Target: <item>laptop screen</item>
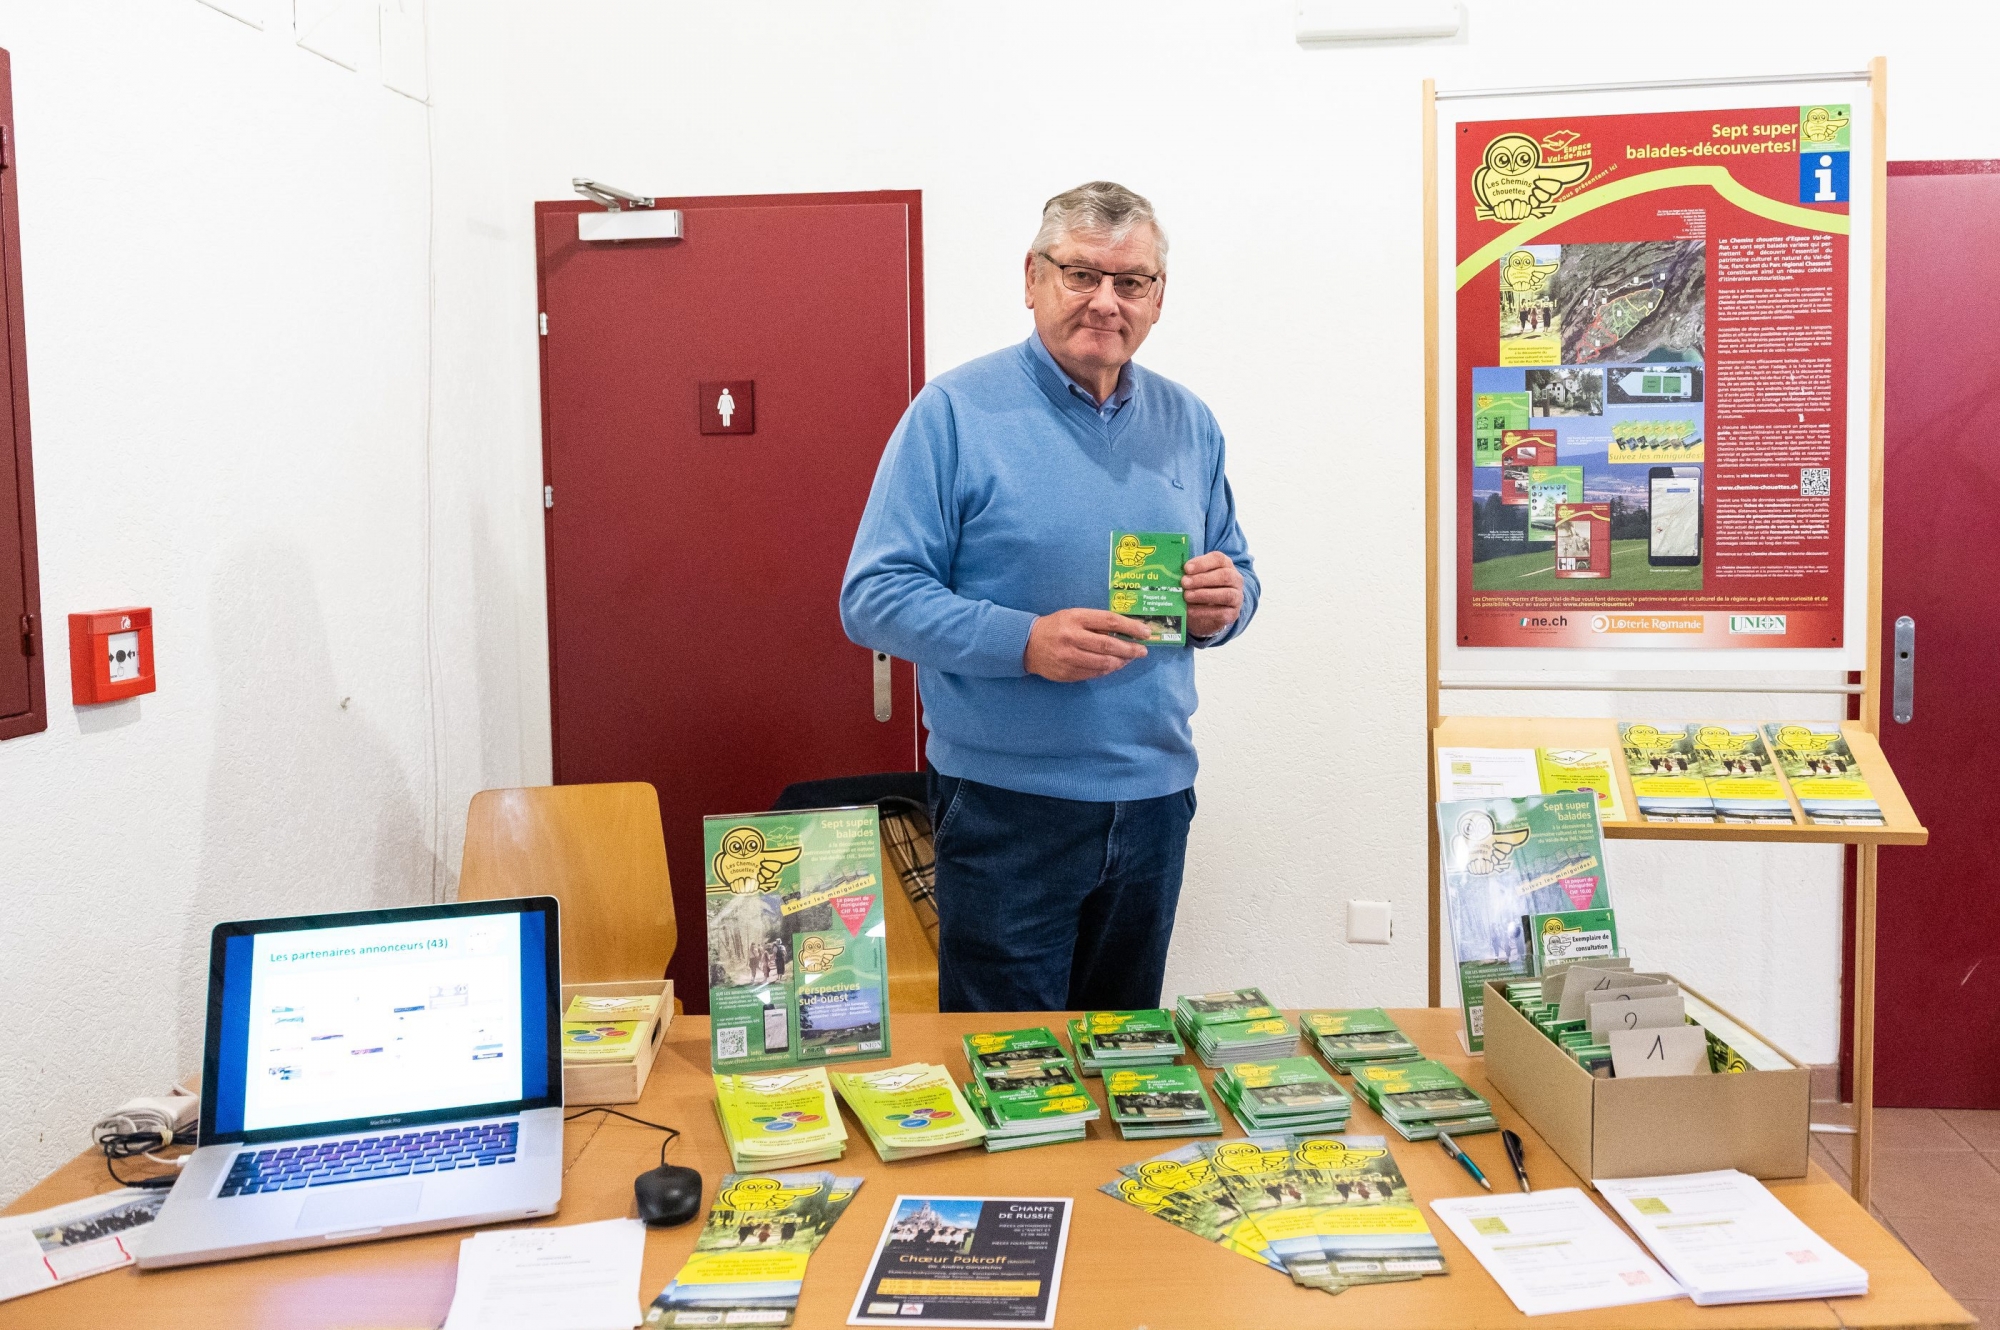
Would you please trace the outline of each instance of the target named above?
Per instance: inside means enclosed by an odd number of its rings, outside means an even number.
[[[201,1143],[317,1135],[514,1111],[561,1104],[556,903],[545,897],[223,924],[213,932]]]

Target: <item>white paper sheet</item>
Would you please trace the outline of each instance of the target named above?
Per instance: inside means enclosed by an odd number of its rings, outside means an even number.
[[[1456,747],[1441,747],[1437,751],[1439,802],[1492,798],[1519,798],[1542,794],[1535,750],[1531,748],[1513,749]]]
[[[1598,1189],[1700,1306],[1852,1295],[1867,1292],[1868,1273],[1809,1229],[1756,1179],[1733,1169],[1695,1174],[1595,1181]]]
[[[1432,1208],[1486,1269],[1522,1313],[1532,1315],[1620,1306],[1680,1297],[1684,1290],[1581,1191],[1566,1189],[1433,1200]]]
[[[640,1322],[639,1284],[645,1237],[645,1226],[637,1219],[619,1219],[586,1224],[479,1232],[461,1242],[456,1291],[444,1330],[630,1330]]]
[[[45,1210],[0,1219],[0,1301],[131,1264],[140,1241],[166,1199],[166,1190],[128,1188]]]

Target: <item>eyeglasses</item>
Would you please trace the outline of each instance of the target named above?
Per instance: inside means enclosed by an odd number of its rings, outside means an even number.
[[[1114,294],[1122,300],[1137,301],[1147,296],[1161,279],[1160,275],[1135,272],[1107,272],[1086,266],[1060,263],[1046,252],[1037,252],[1040,257],[1059,270],[1062,283],[1067,290],[1079,294],[1094,294],[1106,279],[1110,280]]]

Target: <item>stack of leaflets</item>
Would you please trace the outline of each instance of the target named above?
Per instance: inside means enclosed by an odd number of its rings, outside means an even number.
[[[974,1078],[965,1086],[966,1097],[980,1116],[986,1131],[986,1150],[992,1152],[1079,1140],[1086,1136],[1087,1123],[1099,1117],[1101,1111],[1081,1087],[1076,1068],[1049,1028],[1037,1027],[1022,1030],[967,1034],[961,1042]]]
[[[684,1326],[757,1325],[780,1329],[792,1323],[808,1260],[864,1181],[859,1177],[837,1177],[829,1172],[725,1174],[692,1253],[673,1279],[648,1308],[643,1324],[649,1330],[669,1330]]]
[[[1291,1276],[1296,1283],[1335,1294],[1357,1284],[1406,1281],[1447,1272],[1443,1257],[1381,1136],[1257,1134],[1241,1140],[1194,1143],[1120,1170],[1120,1178],[1099,1190],[1209,1241]]]
[[[1689,728],[1682,723],[1620,722],[1618,727],[1622,749],[1641,818],[1646,821],[1707,823],[1715,821],[1715,808],[1705,780],[1693,771],[1695,756]]]
[[[1085,1075],[1098,1075],[1110,1068],[1166,1065],[1175,1062],[1185,1049],[1170,1014],[1162,1008],[1142,1011],[1086,1012],[1068,1021],[1068,1033],[1078,1061]]]
[[[1809,821],[1816,824],[1884,826],[1884,813],[1862,775],[1858,759],[1836,721],[1800,723],[1768,723],[1763,726],[1764,737]]]
[[[1328,1072],[1310,1057],[1300,1056],[1259,1063],[1240,1063],[1217,1071],[1214,1088],[1249,1134],[1284,1130],[1297,1134],[1337,1133],[1346,1127],[1353,1101]]]
[[[762,1075],[715,1075],[717,1115],[735,1167],[740,1170],[773,1169],[839,1158],[845,1151],[846,1135],[824,1067]]]
[[[1338,1073],[1352,1074],[1357,1066],[1372,1063],[1419,1059],[1423,1056],[1415,1043],[1379,1008],[1303,1012],[1299,1018],[1301,1026],[1317,1050]]]
[[[986,1133],[945,1066],[917,1063],[881,1071],[854,1073],[832,1072],[831,1080],[858,1120],[879,1156],[887,1163],[968,1147],[983,1142]]]
[[[1406,1140],[1432,1140],[1442,1131],[1455,1137],[1499,1129],[1488,1102],[1440,1062],[1427,1060],[1371,1065],[1360,1068],[1355,1077],[1356,1092],[1393,1129]]]
[[[629,1062],[635,1059],[640,1040],[650,1031],[662,997],[656,994],[612,997],[576,994],[565,1010],[562,1026],[563,1061],[568,1064]]]
[[[1764,744],[1760,729],[1756,724],[1696,723],[1688,725],[1695,760],[1693,774],[1703,777],[1718,821],[1729,823],[1792,825],[1796,824],[1786,789]]]
[[[1172,1065],[1151,1067],[1109,1069],[1104,1074],[1106,1101],[1111,1118],[1126,1140],[1221,1134],[1222,1127],[1202,1082],[1199,1070],[1191,1066]]]
[[[1869,1273],[1804,1224],[1758,1180],[1734,1169],[1681,1175],[1596,1181],[1596,1188],[1698,1306],[1862,1295],[1869,1290]]]
[[[1205,1065],[1216,1068],[1239,1062],[1268,1060],[1292,1055],[1296,1049],[1297,1030],[1260,989],[1250,988],[1178,997],[1174,1014],[1177,1024]]]

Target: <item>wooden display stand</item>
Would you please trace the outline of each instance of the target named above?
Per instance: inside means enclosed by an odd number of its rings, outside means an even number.
[[[1423,88],[1426,338],[1424,369],[1426,395],[1427,775],[1432,808],[1438,799],[1436,753],[1439,746],[1528,747],[1572,746],[1612,750],[1627,817],[1602,825],[1606,838],[1720,842],[1790,842],[1855,845],[1852,1058],[1855,1144],[1851,1192],[1867,1206],[1871,1184],[1877,876],[1877,846],[1924,844],[1929,838],[1877,743],[1883,701],[1881,609],[1886,162],[1884,133],[1886,62],[1877,57],[1866,71],[1874,128],[1871,138],[1870,305],[1867,540],[1865,601],[1866,653],[1862,668],[1848,672],[1849,684],[1835,688],[1740,687],[1689,682],[1684,691],[1724,693],[1834,692],[1848,694],[1853,715],[1840,725],[1887,820],[1882,827],[1813,825],[1806,820],[1793,797],[1793,826],[1663,823],[1637,821],[1637,804],[1618,756],[1616,721],[1612,717],[1552,718],[1449,716],[1441,713],[1440,692],[1454,687],[1441,676],[1440,630],[1451,610],[1441,601],[1441,536],[1455,496],[1445,493],[1441,462],[1439,168],[1435,85],[1427,79]],[[1441,1006],[1443,917],[1440,849],[1435,819],[1429,817],[1429,1004]],[[1575,692],[1679,692],[1680,685],[1591,682],[1568,685]],[[1561,685],[1523,680],[1523,690],[1549,691]],[[1475,686],[1505,692],[1509,685],[1484,683]],[[1850,465],[1849,484],[1860,481]]]

